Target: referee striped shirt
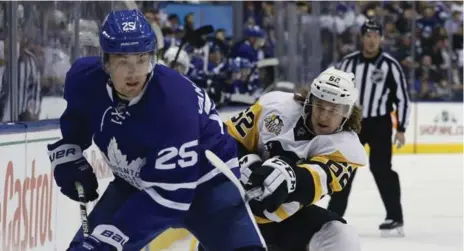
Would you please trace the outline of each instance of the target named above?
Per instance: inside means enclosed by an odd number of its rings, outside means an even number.
[[[38,66],[38,61],[35,55],[29,50],[25,49],[19,58],[18,63],[18,67],[17,86],[13,86],[17,91],[17,97],[13,100],[17,100],[16,112],[19,116],[28,114],[27,118],[38,118],[41,104],[41,90],[40,81],[41,75]],[[6,106],[4,108],[3,121],[12,121],[13,116],[10,112],[10,101],[14,92],[12,92],[9,82],[9,74],[6,70],[1,81],[2,81],[0,90],[3,90],[3,96],[7,98]]]
[[[375,58],[365,58],[359,50],[344,57],[339,63],[337,68],[346,72],[352,72],[355,74],[356,84],[359,91],[359,97],[357,104],[361,106],[363,111],[363,118],[377,117],[386,115],[394,111],[393,106],[396,106],[396,114],[398,123],[396,128],[400,132],[404,132],[408,124],[409,116],[411,108],[406,79],[403,70],[397,60],[387,53],[382,51]]]

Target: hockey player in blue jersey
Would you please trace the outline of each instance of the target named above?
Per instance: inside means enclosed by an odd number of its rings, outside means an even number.
[[[139,251],[153,239],[169,227],[185,227],[200,240],[208,251],[265,251],[265,246],[248,206],[242,199],[236,187],[206,160],[203,152],[208,148],[225,162],[238,177],[239,173],[236,145],[223,125],[213,103],[205,92],[176,71],[154,62],[156,39],[150,26],[141,13],[134,10],[112,11],[103,22],[100,34],[100,45],[103,53],[101,57],[89,57],[78,59],[67,73],[64,96],[68,105],[60,119],[62,139],[48,146],[49,154],[54,170],[54,177],[63,194],[74,200],[78,200],[74,183],[82,183],[87,201],[98,199],[96,176],[81,152],[91,145],[92,139],[98,147],[115,176],[89,216],[90,236],[84,237],[81,228],[76,234],[68,250],[73,251],[95,250],[102,251]]]

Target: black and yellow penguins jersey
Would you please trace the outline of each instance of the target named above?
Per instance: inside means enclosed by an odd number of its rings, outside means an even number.
[[[273,213],[268,213],[261,215],[255,215],[258,223],[279,222],[291,216],[304,206],[314,204],[323,197],[342,190],[347,183],[354,169],[368,164],[367,155],[356,133],[352,131],[343,131],[328,135],[314,135],[306,129],[302,116],[302,106],[293,99],[293,94],[275,91],[265,94],[252,106],[234,116],[226,122],[229,134],[239,142],[242,154],[253,153],[260,155],[263,160],[273,156],[285,156],[295,160],[304,159],[294,168],[305,168],[311,181],[305,189],[306,196],[305,201],[289,201],[281,205],[279,209]]]

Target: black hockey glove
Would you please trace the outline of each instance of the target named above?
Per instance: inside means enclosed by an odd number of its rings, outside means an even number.
[[[67,144],[61,140],[48,146],[48,152],[54,173],[54,177],[58,187],[60,187],[62,193],[75,201],[79,201],[77,191],[75,186],[75,182],[79,182],[83,186],[86,200],[85,202],[92,201],[98,198],[98,192],[97,194],[98,184],[97,179],[90,165],[83,155],[80,146],[73,144]]]
[[[246,188],[247,190],[256,194],[256,188],[259,188],[259,195],[255,198],[268,212],[273,213],[285,202],[289,194],[295,191],[296,187],[296,177],[293,168],[289,163],[293,163],[291,161],[284,157],[275,156],[267,160],[259,167],[254,166],[250,169],[251,171],[249,175],[247,175],[242,171],[242,176],[249,176],[242,178],[242,182],[247,178]]]

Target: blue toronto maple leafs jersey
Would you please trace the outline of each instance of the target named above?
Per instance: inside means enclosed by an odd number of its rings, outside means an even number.
[[[79,59],[73,64],[66,77],[64,98],[67,102],[67,108],[60,119],[63,138],[66,142],[80,145],[83,149],[88,148],[93,140],[103,154],[105,159],[115,176],[123,179],[141,192],[138,196],[136,204],[140,205],[142,200],[147,200],[147,204],[154,205],[153,214],[177,215],[188,210],[195,192],[213,180],[226,179],[223,175],[208,162],[204,155],[206,149],[211,150],[227,164],[238,177],[239,172],[235,141],[228,134],[212,102],[204,91],[196,86],[186,78],[171,69],[161,65],[156,65],[141,95],[128,102],[120,100],[109,85],[109,76],[104,72],[100,57],[88,57]]]

